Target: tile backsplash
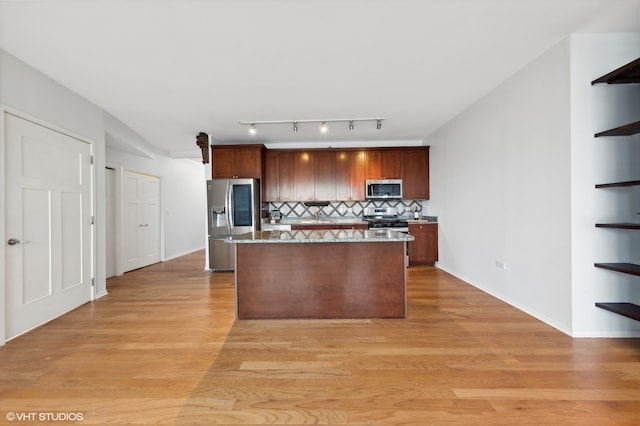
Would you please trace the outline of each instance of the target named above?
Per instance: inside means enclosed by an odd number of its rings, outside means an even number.
[[[411,216],[416,208],[421,212],[421,215],[427,215],[424,208],[423,201],[409,200],[376,200],[372,201],[342,202],[331,202],[326,206],[307,206],[302,202],[270,202],[267,206],[267,211],[280,210],[282,217],[292,219],[313,216],[319,209],[323,217],[343,218],[350,217],[361,217],[365,207],[397,207],[399,215],[407,217]]]

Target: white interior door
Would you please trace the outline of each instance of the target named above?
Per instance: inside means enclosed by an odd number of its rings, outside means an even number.
[[[116,215],[116,211],[115,206],[117,205],[116,200],[116,171],[112,168],[108,167],[105,169],[106,177],[106,193],[105,195],[106,215],[106,278],[107,278],[117,275],[117,271],[115,258],[116,252],[116,225],[115,221]]]
[[[144,219],[143,228],[143,245],[142,243],[143,251],[141,256],[143,260],[144,266],[159,262],[161,260],[160,251],[161,247],[160,230],[160,178],[149,176],[144,176],[142,182],[143,186],[143,190],[142,194],[144,207],[143,215]]]
[[[7,113],[5,117],[6,205],[6,234],[8,239],[6,250],[6,337],[11,338],[75,308],[91,299],[92,248],[91,241],[91,144]]]
[[[123,184],[123,222],[122,227],[123,257],[124,272],[147,266],[160,261],[160,179],[157,177],[130,171],[125,171],[122,178]]]

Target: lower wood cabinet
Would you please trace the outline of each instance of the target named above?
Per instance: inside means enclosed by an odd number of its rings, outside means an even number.
[[[409,223],[409,233],[416,239],[408,243],[409,261],[409,266],[420,265],[433,265],[438,259],[438,227],[437,223],[419,224],[415,224]]]

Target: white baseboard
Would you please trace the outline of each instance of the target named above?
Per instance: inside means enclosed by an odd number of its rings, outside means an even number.
[[[484,287],[483,285],[479,284],[457,272],[450,269],[437,262],[436,267],[450,274],[472,286],[510,305],[531,316],[556,329],[570,336],[574,337],[570,329],[556,323],[551,319],[540,313],[526,306],[520,304],[499,293],[493,291]]]

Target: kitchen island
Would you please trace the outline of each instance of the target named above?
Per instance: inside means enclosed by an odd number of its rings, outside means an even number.
[[[406,285],[406,244],[415,238],[404,233],[390,231],[333,229],[329,230],[285,231],[257,231],[233,237],[228,243],[235,243],[236,251],[235,280],[236,302],[236,319],[306,319],[365,318],[407,318]]]

